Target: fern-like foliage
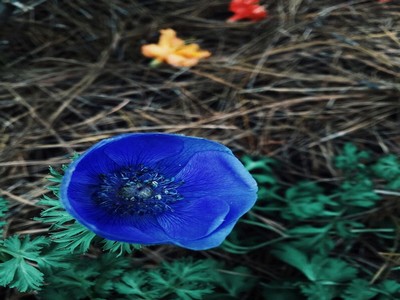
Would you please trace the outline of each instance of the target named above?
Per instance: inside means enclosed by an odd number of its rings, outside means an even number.
[[[132,251],[139,250],[140,250],[142,246],[137,244],[133,244],[108,240],[107,239],[103,239],[102,241],[103,245],[102,250],[117,254],[117,256],[120,256],[124,254],[130,254],[134,252]]]
[[[0,285],[16,288],[23,292],[29,290],[39,290],[43,282],[43,273],[32,265],[40,258],[40,250],[49,243],[43,236],[33,240],[31,240],[28,235],[22,240],[17,236],[12,236],[1,242],[0,251],[3,257],[3,261],[0,265],[0,274],[3,274],[0,278]]]
[[[381,158],[372,166],[373,173],[379,178],[381,178],[387,181],[387,188],[395,190],[400,190],[400,161],[398,157],[394,155],[388,155]]]
[[[184,300],[201,299],[206,295],[213,293],[214,281],[215,279],[216,265],[215,261],[209,260],[199,260],[195,261],[191,259],[182,259],[168,263],[164,262],[160,268],[144,271],[132,271],[124,275],[119,283],[118,281],[115,286],[117,291],[122,294],[128,295],[134,299],[148,300],[153,299],[180,299]]]
[[[146,272],[142,270],[132,270],[125,273],[120,280],[120,281],[115,284],[116,291],[121,294],[131,297],[133,299],[142,300],[146,300],[157,299],[159,292],[158,287],[154,288],[149,279]]]
[[[354,144],[350,143],[346,143],[343,148],[341,153],[334,158],[334,161],[336,168],[342,170],[347,173],[355,173],[353,172],[362,173],[366,169],[366,165],[363,163],[370,159],[371,155],[368,151],[362,150],[360,151]]]
[[[158,266],[148,269],[132,269],[130,259],[114,253],[106,253],[95,258],[83,257],[71,261],[68,269],[53,270],[49,273],[45,272],[47,284],[39,294],[41,299],[45,300],[96,299],[109,299],[113,298],[122,299],[150,300],[157,299],[181,299],[185,300],[200,299],[206,299],[206,295],[212,295],[216,284],[227,291],[219,296],[239,295],[245,290],[245,285],[254,286],[255,279],[246,268],[234,269],[240,276],[235,279],[218,272],[218,262],[211,260],[194,260],[190,258],[181,259],[171,262],[165,262]],[[243,281],[237,278],[247,278]]]
[[[363,279],[354,279],[349,285],[343,293],[342,295],[344,300],[366,300],[371,299],[376,296],[378,292],[371,289],[371,287],[367,280]]]
[[[331,208],[339,205],[329,197],[324,194],[324,190],[314,182],[301,182],[287,189],[285,193],[285,200],[287,204],[287,209],[281,212],[283,218],[291,220],[292,219],[304,220],[306,219],[318,217],[331,217],[339,214],[331,209]]]
[[[334,286],[330,285],[323,284],[319,282],[315,282],[311,283],[303,283],[299,284],[300,290],[303,295],[307,297],[307,300],[332,300],[339,295],[337,290]]]
[[[130,261],[128,258],[120,257],[112,253],[106,253],[94,259],[86,257],[77,258],[69,260],[69,269],[54,269],[45,273],[47,285],[40,294],[41,299],[58,299],[62,300],[77,299],[110,299],[110,294],[114,291],[113,281],[123,274],[130,265]]]
[[[54,268],[65,268],[68,266],[64,261],[65,253],[53,250],[55,249],[49,246],[50,240],[44,237],[38,237],[31,240],[30,236],[21,237],[14,235],[0,242],[0,275],[0,285],[15,288],[22,292],[34,290],[40,290],[44,280],[44,271]]]
[[[368,150],[360,150],[353,144],[347,143],[339,154],[333,158],[334,164],[340,176],[333,183],[323,184],[313,181],[301,181],[288,187],[282,184],[271,169],[248,158],[242,160],[244,164],[250,172],[264,172],[273,178],[264,183],[254,176],[261,190],[270,190],[263,192],[264,199],[253,208],[254,214],[250,214],[235,229],[223,246],[224,250],[234,254],[245,254],[264,247],[270,247],[269,251],[285,264],[284,271],[289,266],[298,271],[292,279],[273,283],[263,283],[266,300],[272,299],[345,300],[353,299],[362,300],[400,299],[400,282],[388,279],[370,285],[371,271],[354,258],[354,253],[359,253],[360,247],[359,242],[365,233],[370,240],[373,236],[375,247],[393,252],[392,241],[398,239],[398,227],[393,220],[366,222],[365,216],[369,215],[371,208],[378,212],[381,204],[385,205],[378,190],[389,189],[388,196],[394,190],[393,196],[400,190],[400,161],[396,155],[389,155],[376,159]],[[281,236],[271,239],[271,232],[266,233],[265,229],[269,230],[268,220],[282,224],[282,228],[273,231]],[[254,240],[254,236],[268,236],[269,240]],[[248,229],[253,230],[252,235],[248,234]],[[255,225],[251,229],[248,225]]]

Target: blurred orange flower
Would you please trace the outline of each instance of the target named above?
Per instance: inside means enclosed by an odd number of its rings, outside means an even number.
[[[393,1],[391,0],[378,0],[379,3],[387,3]]]
[[[160,31],[161,35],[158,44],[153,44],[143,45],[141,49],[143,55],[151,58],[155,58],[154,62],[155,64],[165,62],[173,66],[180,67],[189,67],[193,66],[197,64],[201,58],[205,58],[210,56],[211,54],[209,51],[201,50],[198,44],[193,44],[195,43],[185,45],[184,41],[176,37],[176,32],[172,29],[165,29]]]

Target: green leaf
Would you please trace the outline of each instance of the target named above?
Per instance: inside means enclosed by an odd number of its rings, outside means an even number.
[[[105,253],[99,257],[96,261],[95,267],[99,275],[96,279],[95,284],[93,288],[94,294],[103,297],[109,298],[108,296],[114,287],[113,280],[121,276],[130,265],[131,261],[127,258],[122,257],[113,253]]]
[[[311,259],[310,263],[316,275],[317,280],[324,281],[328,281],[336,283],[341,282],[346,282],[355,278],[356,278],[358,271],[357,269],[351,266],[343,260],[335,258],[329,258],[322,255],[316,255]]]
[[[16,288],[22,292],[30,290],[40,290],[43,283],[43,273],[36,268],[29,264],[24,259],[20,258],[13,258],[14,263],[18,265],[13,280],[10,284],[10,288]],[[2,273],[1,271],[0,269],[0,273]]]
[[[311,280],[315,280],[315,276],[310,268],[308,258],[306,254],[299,250],[293,247],[288,244],[279,244],[271,253],[281,260],[301,271],[305,275]]]
[[[274,185],[278,182],[274,174],[273,175],[272,165],[276,164],[276,161],[274,159],[267,157],[258,158],[252,157],[245,155],[241,159],[246,169],[249,171],[260,186],[268,184],[269,185]]]
[[[128,295],[132,298],[134,295],[134,299],[143,300],[148,300],[157,299],[158,294],[157,290],[152,289],[149,283],[149,279],[147,275],[144,271],[138,270],[134,270],[125,273],[119,282],[115,283],[115,288],[117,292],[124,295]]]
[[[8,238],[0,245],[0,252],[10,257],[2,263],[0,263],[0,274],[6,274],[0,277],[0,285],[14,287],[23,292],[30,290],[39,290],[43,282],[43,273],[33,266],[40,258],[40,252],[43,247],[48,245],[49,241],[43,237],[36,238],[31,240],[29,236],[25,236],[22,240],[16,235]]]
[[[396,189],[394,190],[400,189],[400,162],[397,156],[393,155],[389,155],[379,159],[376,164],[372,165],[372,169],[376,176],[380,178],[385,179],[388,183],[387,187],[391,189]]]
[[[91,243],[96,236],[96,234],[90,231],[85,227],[77,222],[72,223],[74,224],[69,225],[63,230],[52,233],[52,237],[54,241],[60,245],[60,247],[64,248],[69,249],[70,253],[78,252],[79,253],[85,253],[89,248]]]
[[[273,174],[273,170],[271,166],[276,165],[277,161],[273,159],[268,157],[257,158],[246,155],[240,158],[246,168],[249,172],[261,171],[264,174]]]
[[[283,261],[299,270],[311,281],[321,281],[342,282],[354,279],[357,274],[357,269],[349,265],[346,262],[339,259],[330,258],[323,255],[317,254],[309,258],[307,254],[295,248],[289,244],[282,244],[271,252],[273,254]]]
[[[377,176],[388,181],[395,179],[400,176],[400,162],[397,156],[393,155],[389,155],[379,159],[375,164],[371,167],[375,174]]]
[[[357,234],[359,233],[355,233],[351,230],[357,229],[361,229],[365,228],[365,225],[359,222],[347,220],[337,220],[334,224],[337,233],[340,237],[345,238],[353,238],[359,235]]]
[[[301,292],[306,296],[308,300],[331,300],[335,298],[338,294],[338,293],[337,289],[333,286],[329,285],[324,285],[321,283],[306,283],[300,285]]]
[[[112,253],[118,253],[118,256],[121,256],[123,254],[129,254],[133,253],[134,250],[138,250],[141,249],[141,245],[127,243],[114,241],[103,239],[102,243],[104,243],[103,248],[103,250],[108,251]]]
[[[41,212],[41,216],[34,219],[40,221],[44,223],[48,223],[52,224],[51,229],[63,229],[68,228],[66,224],[74,221],[74,219],[61,205],[60,200],[53,199],[47,196],[45,196],[39,201],[39,205],[47,206],[49,207]]]
[[[88,298],[91,293],[91,289],[96,283],[96,278],[99,274],[91,262],[85,260],[85,267],[81,266],[81,261],[76,261],[75,263],[71,263],[70,268],[52,273],[46,276],[46,282],[47,284],[39,294],[41,299],[47,300],[62,299],[60,300],[77,299],[83,299]]]
[[[288,208],[287,210],[282,210],[282,217],[289,220],[297,219],[302,220],[317,217],[334,216],[338,213],[328,210],[327,205],[334,206],[338,205],[327,196],[323,194],[323,189],[314,182],[305,181],[307,182],[301,182],[287,189],[285,194],[285,198]]]
[[[50,166],[49,168],[49,172],[51,176],[48,179],[49,181],[57,183],[61,183],[63,176],[63,174],[62,173],[57,171],[57,170]]]
[[[373,189],[373,184],[371,180],[366,178],[355,183],[348,181],[343,182],[340,188],[339,197],[343,204],[351,206],[364,207],[370,207],[375,205],[378,200],[380,200],[380,196],[375,193]]]
[[[388,183],[387,186],[388,189],[396,190],[400,190],[400,176],[399,176]]]
[[[377,292],[372,290],[370,285],[367,280],[361,279],[354,279],[343,293],[342,296],[343,300],[367,300],[371,299],[376,296]]]
[[[162,290],[163,297],[165,297],[172,294],[179,299],[187,300],[196,299],[201,299],[204,295],[213,293],[213,289],[216,265],[214,261],[208,260],[200,260],[194,261],[191,259],[183,259],[181,260],[177,260],[170,263],[164,263],[161,269],[151,271],[148,274],[152,285]]]
[[[112,253],[106,253],[94,258],[90,258],[84,257],[80,259],[76,257],[71,257],[68,269],[57,269],[46,272],[46,280],[47,284],[40,294],[41,298],[46,299],[68,299],[81,299],[85,298],[94,299],[109,299],[114,287],[114,281],[121,276],[131,264],[131,260]]]
[[[391,300],[400,299],[400,283],[399,281],[391,280],[384,280],[384,281],[377,285],[376,289],[379,293],[380,294],[378,298],[378,300]]]
[[[27,234],[22,240],[16,234],[4,240],[3,247],[0,251],[4,251],[14,257],[19,257],[33,261],[35,261],[39,258],[40,254],[40,250],[45,246],[49,244],[49,240],[44,237],[38,237],[32,240],[30,238]]]
[[[0,276],[0,285],[2,286],[6,286],[10,284],[13,280],[18,267],[19,267],[19,263],[17,259],[13,258],[3,263],[0,263],[0,274],[2,274],[2,276]]]
[[[114,284],[116,291],[121,294],[129,296],[129,299],[149,300],[156,299],[181,299],[185,300],[198,299],[203,299],[205,295],[213,293],[213,285],[217,274],[215,262],[210,260],[200,260],[194,261],[189,258],[187,259],[182,259],[171,262],[165,262],[157,268],[146,271],[140,270],[130,271],[124,274],[120,280]]]
[[[36,260],[41,270],[45,270],[51,268],[67,268],[71,265],[69,263],[65,261],[68,256],[71,257],[69,252],[62,248],[57,245],[51,244],[51,245],[42,249],[40,256]]]
[[[347,173],[349,173],[355,170],[365,170],[365,165],[361,162],[370,158],[370,154],[366,151],[359,151],[355,145],[350,143],[346,143],[343,148],[341,155],[335,156],[335,164],[336,168],[340,169]]]
[[[227,271],[223,272],[223,271],[216,273],[215,282],[227,291],[229,295],[239,298],[240,294],[241,294],[252,289],[256,283],[256,279],[251,273],[250,269],[243,266],[239,266]]]

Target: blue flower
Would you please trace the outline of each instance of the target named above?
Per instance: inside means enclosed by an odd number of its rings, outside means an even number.
[[[256,200],[257,186],[255,181],[244,167],[228,148],[218,143],[204,139],[180,135],[156,133],[138,134],[121,135],[101,141],[93,146],[70,165],[63,178],[60,191],[61,201],[66,210],[79,222],[101,237],[111,240],[145,245],[164,244],[173,244],[193,250],[202,250],[219,246],[230,232],[240,217],[252,207]]]

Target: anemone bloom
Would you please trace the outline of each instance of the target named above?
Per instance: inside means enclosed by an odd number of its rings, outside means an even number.
[[[238,219],[252,207],[256,200],[257,186],[255,181],[244,167],[228,148],[218,143],[204,139],[180,135],[156,133],[146,134],[125,134],[101,141],[93,146],[72,163],[65,173],[61,184],[60,195],[63,206],[76,220],[100,236],[110,240],[146,245],[161,244],[172,244],[195,250],[202,250],[219,246],[231,231]]]
[[[228,19],[228,22],[234,22],[243,19],[249,19],[253,21],[259,21],[266,18],[268,14],[264,7],[259,5],[259,0],[232,0],[229,7],[230,11],[234,13],[234,15]]]
[[[143,45],[141,50],[143,55],[147,57],[154,58],[156,63],[165,62],[173,66],[180,67],[189,67],[193,66],[197,64],[201,58],[205,58],[210,56],[211,54],[209,51],[201,50],[198,44],[185,44],[184,41],[176,37],[176,32],[171,29],[160,30],[161,35],[158,44],[153,44]]]

